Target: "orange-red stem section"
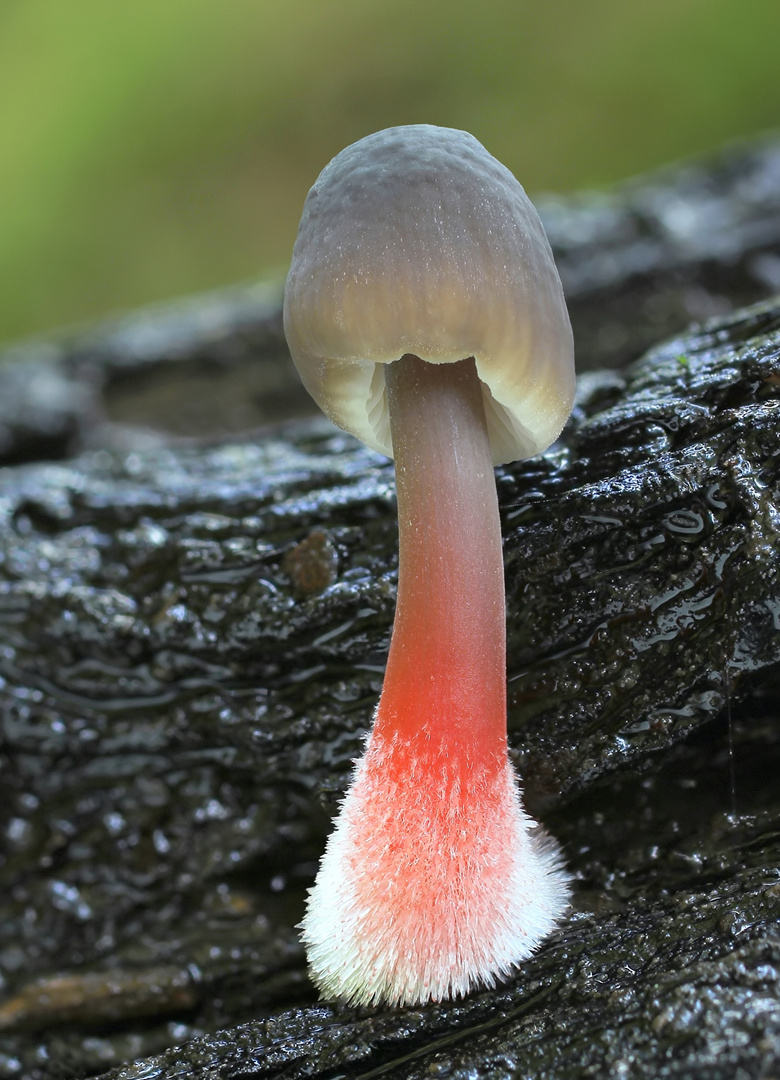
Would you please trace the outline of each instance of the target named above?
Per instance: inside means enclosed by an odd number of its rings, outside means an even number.
[[[399,577],[397,607],[386,674],[375,725],[376,734],[389,738],[399,735],[403,743],[424,744],[467,770],[474,764],[504,763],[506,746],[505,603],[500,525],[493,467],[480,384],[473,358],[453,364],[430,364],[408,354],[385,370],[396,472],[399,530]]]

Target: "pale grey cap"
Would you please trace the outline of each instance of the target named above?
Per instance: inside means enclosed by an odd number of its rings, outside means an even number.
[[[285,290],[284,323],[289,348],[304,385],[330,419],[380,453],[393,456],[383,366],[409,353],[436,364],[474,357],[482,384],[494,463],[507,462],[539,453],[557,438],[570,413],[575,390],[572,333],[558,273],[540,219],[517,179],[469,133],[424,124],[382,130],[346,148],[325,167],[306,198]]]

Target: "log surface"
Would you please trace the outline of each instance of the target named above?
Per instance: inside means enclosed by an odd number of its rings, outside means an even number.
[[[7,437],[0,481],[0,779],[0,1078],[144,1077],[463,1076],[765,1076],[780,1067],[780,797],[777,789],[780,634],[780,305],[770,302],[725,314],[655,347],[627,368],[585,373],[572,420],[559,443],[544,456],[498,470],[508,591],[510,740],[531,808],[563,843],[577,886],[572,918],[506,988],[414,1010],[359,1010],[315,1004],[295,928],[329,825],[378,697],[394,608],[397,563],[393,466],[319,419],[294,419],[250,439],[244,428],[302,410],[277,337],[278,305],[250,289],[232,297],[129,320],[38,351],[31,366],[0,369],[0,400],[40,403]],[[261,371],[245,394],[228,394],[206,440],[195,440],[161,389],[195,380],[193,416],[223,378],[238,386],[250,359]],[[676,261],[653,263],[654,287],[674,291],[693,265],[690,244]],[[763,146],[733,165],[735,219],[745,176],[773,157]],[[233,408],[260,385],[275,387],[270,415]],[[601,288],[635,297],[638,273],[630,262]],[[745,227],[736,265],[771,250]],[[637,218],[636,192],[664,186],[655,179],[623,193],[623,214]],[[728,202],[722,162],[709,181]],[[722,257],[701,241],[709,266]]]

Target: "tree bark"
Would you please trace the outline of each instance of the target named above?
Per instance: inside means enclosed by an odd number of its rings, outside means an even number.
[[[295,1077],[334,1073],[412,1077],[467,1069],[481,1075],[761,1076],[780,1066],[778,709],[780,645],[780,305],[775,301],[728,313],[659,345],[627,368],[583,374],[572,421],[546,455],[497,470],[507,582],[510,747],[525,783],[527,806],[562,841],[577,887],[572,918],[507,987],[415,1010],[362,1010],[315,1004],[295,928],[329,825],[379,695],[393,614],[398,569],[393,466],[319,419],[293,419],[250,438],[246,429],[306,410],[285,364],[274,303],[247,291],[163,313],[143,314],[64,342],[24,346],[27,365],[0,368],[0,400],[10,405],[0,484],[0,773],[5,789],[0,826],[0,1077],[77,1077],[114,1067],[110,1077]],[[714,165],[656,178],[600,201],[560,203],[547,214],[581,338],[599,359],[599,325],[624,327],[624,348],[601,350],[607,362],[638,353],[659,323],[666,334],[716,266],[723,307],[759,297],[780,257],[776,145],[766,144]],[[187,426],[221,387],[231,387],[200,441]],[[643,269],[640,221],[660,229]],[[712,199],[730,211],[719,243],[711,224]],[[675,310],[660,317],[647,296],[675,296]],[[252,399],[259,385],[271,388],[271,415]]]

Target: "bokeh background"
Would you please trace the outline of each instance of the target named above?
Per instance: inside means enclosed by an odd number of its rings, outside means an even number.
[[[259,277],[283,277],[306,191],[322,167],[341,147],[381,127],[426,121],[468,129],[515,172],[531,194],[604,186],[671,160],[699,154],[727,142],[780,126],[780,0],[318,0],[0,0],[0,341],[44,331],[140,304]]]

